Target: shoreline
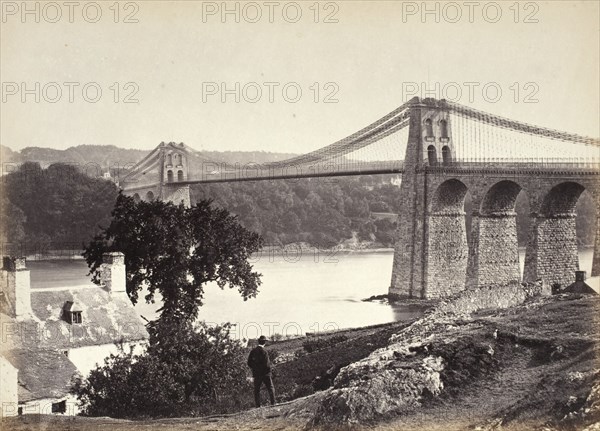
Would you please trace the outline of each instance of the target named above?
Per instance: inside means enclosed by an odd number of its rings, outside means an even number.
[[[267,253],[273,256],[295,256],[299,253],[331,253],[332,258],[336,253],[351,254],[389,254],[394,252],[394,248],[390,247],[374,247],[370,248],[368,244],[362,243],[354,247],[350,247],[338,245],[327,248],[322,248],[305,243],[290,243],[285,245],[268,245],[263,247],[257,254],[259,255]],[[47,261],[70,260],[84,260],[83,249],[76,252],[72,250],[51,250],[46,254],[29,254],[25,255],[27,261]],[[594,245],[578,246],[579,251],[586,251],[593,250]],[[526,250],[526,246],[520,246],[517,248],[521,251]]]

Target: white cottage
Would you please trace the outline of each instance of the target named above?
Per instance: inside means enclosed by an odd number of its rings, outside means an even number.
[[[93,284],[75,287],[32,289],[24,258],[4,258],[0,282],[0,323],[2,327],[0,346],[2,380],[1,399],[12,399],[11,388],[17,387],[17,406],[12,400],[3,405],[2,414],[6,416],[12,414],[43,413],[77,414],[76,402],[69,393],[72,380],[77,374],[86,375],[112,353],[118,353],[118,343],[126,348],[131,347],[140,352],[148,337],[145,324],[136,312],[126,293],[124,257],[122,253],[106,253],[104,257],[101,287]],[[19,372],[11,372],[8,365]]]

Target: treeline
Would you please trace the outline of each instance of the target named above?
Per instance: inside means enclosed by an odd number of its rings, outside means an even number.
[[[22,252],[31,253],[46,249],[58,249],[62,248],[81,249],[83,244],[89,242],[98,231],[100,225],[107,226],[118,194],[117,187],[113,182],[88,176],[78,170],[74,165],[55,163],[43,170],[38,163],[28,162],[21,165],[18,170],[2,177],[2,202],[0,214],[2,229],[2,246],[12,248],[12,252]],[[11,250],[4,250],[5,254]]]
[[[275,245],[302,242],[321,247],[332,247],[346,240],[359,241],[368,241],[382,247],[389,247],[393,245],[396,224],[394,215],[398,212],[400,204],[398,186],[390,183],[390,176],[365,176],[359,177],[324,178],[250,182],[206,184],[194,186],[192,190],[192,200],[213,199],[215,204],[226,209],[239,217],[240,222],[247,228],[261,234],[268,245]],[[387,213],[380,216],[372,213]]]
[[[362,243],[374,247],[392,247],[394,243],[397,214],[401,205],[398,182],[399,176],[382,175],[375,176],[324,178],[209,184],[192,186],[192,201],[211,197],[215,204],[237,215],[244,226],[262,235],[268,245],[282,245],[301,242],[317,247],[326,248],[341,244],[351,247]],[[111,181],[88,177],[74,165],[55,163],[44,169],[38,163],[28,162],[21,165],[18,170],[2,177],[2,184],[0,220],[2,244],[25,244],[29,247],[67,248],[78,249],[98,232],[99,226],[107,226],[119,190]],[[595,206],[589,193],[584,193],[579,200],[577,212],[577,232],[580,245],[592,246],[596,227]],[[529,229],[529,206],[527,196],[521,193],[516,203],[518,238],[520,246],[526,245]],[[471,204],[468,198],[465,206],[468,227],[470,227]]]
[[[304,242],[313,246],[330,247],[348,240],[366,242],[375,247],[392,247],[394,243],[397,214],[402,203],[399,198],[399,186],[390,182],[390,176],[364,176],[327,179],[320,178],[308,179],[208,184],[193,186],[192,199],[214,198],[215,203],[237,215],[244,226],[261,234],[266,239],[266,244],[277,245],[299,242]],[[584,191],[577,204],[577,238],[580,246],[591,246],[595,235],[596,219],[594,203],[590,194]],[[526,246],[530,227],[530,212],[527,194],[522,192],[517,199],[515,209],[517,216],[517,233],[519,245]],[[470,233],[472,204],[468,193],[465,204],[467,231]]]

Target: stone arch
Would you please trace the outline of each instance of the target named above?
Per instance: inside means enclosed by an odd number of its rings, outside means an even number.
[[[154,199],[154,193],[152,191],[148,191],[146,194],[146,200],[149,201],[153,201]]]
[[[442,147],[442,157],[443,165],[449,165],[451,162],[452,161],[451,156],[451,152],[450,148],[446,145]]]
[[[177,181],[180,182],[184,181],[184,174],[182,170],[178,170],[177,175]]]
[[[436,149],[434,145],[429,145],[427,148],[428,162],[430,166],[434,166],[437,165],[437,158]]]
[[[139,203],[141,200],[140,195],[138,193],[134,193],[133,198],[135,203]]]
[[[563,289],[575,281],[575,272],[579,270],[579,260],[576,223],[576,208],[578,200],[586,188],[578,182],[566,181],[554,186],[543,196],[539,212],[532,221],[532,227],[526,253],[524,279],[528,281],[542,280],[551,287],[558,285]]]
[[[432,208],[432,213],[460,213],[464,214],[464,202],[468,189],[466,185],[463,182],[456,179],[450,179],[439,185],[434,194]]]
[[[172,170],[168,170],[167,173],[167,181],[168,183],[172,183],[173,181],[173,172]]]
[[[514,212],[515,204],[518,196],[522,189],[521,185],[509,180],[504,180],[496,183],[489,188],[482,201],[480,208],[481,215],[500,215]]]
[[[574,215],[577,202],[581,194],[586,190],[585,187],[578,183],[574,182],[565,182],[555,186],[544,196],[540,210],[540,215],[544,217],[550,217]]]
[[[468,189],[464,183],[456,179],[450,179],[439,185],[433,194],[431,208],[429,215],[427,238],[427,276],[424,297],[443,297],[455,294],[465,288],[469,250],[467,239],[465,214],[464,207]]]

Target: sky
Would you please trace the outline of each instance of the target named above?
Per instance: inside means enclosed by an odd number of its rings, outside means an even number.
[[[314,150],[344,137],[385,115],[413,96],[445,98],[479,109],[530,123],[596,137],[600,136],[599,1],[499,2],[310,1],[220,2],[185,1],[85,2],[2,2],[0,45],[2,93],[0,143],[16,151],[33,145],[61,149],[83,144],[104,145],[150,150],[163,141],[184,142],[195,150],[301,152]]]

